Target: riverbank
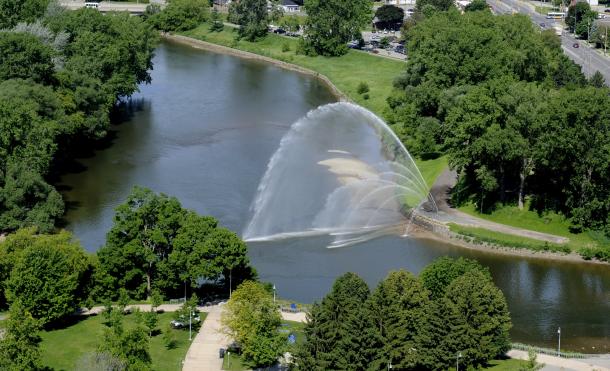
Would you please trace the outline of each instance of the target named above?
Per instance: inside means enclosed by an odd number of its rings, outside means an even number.
[[[387,105],[386,100],[393,88],[393,82],[395,78],[405,71],[405,61],[377,57],[361,51],[351,50],[346,54],[340,57],[307,56],[299,53],[298,39],[271,34],[255,42],[251,42],[244,40],[236,40],[236,29],[227,27],[221,32],[210,32],[208,24],[203,24],[193,30],[183,32],[178,35],[204,42],[196,45],[201,48],[214,48],[209,44],[230,48],[233,55],[252,57],[251,53],[266,58],[265,61],[297,71],[301,69],[306,73],[326,78],[332,84],[331,89],[337,89],[340,95],[370,110],[383,118]],[[368,91],[358,90],[361,84],[367,85]]]

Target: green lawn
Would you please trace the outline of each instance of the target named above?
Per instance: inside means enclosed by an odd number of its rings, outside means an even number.
[[[225,46],[247,51],[294,64],[310,69],[326,76],[332,81],[335,86],[355,102],[382,116],[387,106],[386,99],[390,94],[393,80],[405,69],[405,62],[373,56],[364,52],[350,50],[348,54],[340,57],[331,58],[319,56],[313,57],[295,54],[298,39],[269,34],[263,39],[256,42],[240,41],[235,41],[236,29],[229,27],[218,33],[210,32],[208,24],[202,24],[196,29],[182,33],[183,35]],[[363,95],[356,94],[357,87],[360,82],[366,82],[369,86],[369,99],[365,99]]]
[[[487,220],[520,228],[566,237],[570,239],[570,245],[578,249],[585,247],[597,247],[599,243],[588,233],[583,233],[575,234],[570,232],[569,227],[569,221],[562,216],[553,212],[548,212],[540,215],[535,211],[528,210],[528,204],[522,211],[516,206],[504,206],[500,207],[488,214],[478,212],[473,203],[471,203],[460,207],[459,210],[471,215]]]
[[[415,162],[421,173],[423,178],[430,189],[438,177],[448,165],[447,158],[446,156],[442,156],[438,158],[431,160],[420,160],[418,158]]]
[[[77,363],[83,356],[96,350],[101,342],[104,327],[102,315],[98,315],[83,320],[66,328],[41,333],[42,340],[41,347],[43,364],[57,370],[74,370]],[[176,348],[169,350],[164,347],[161,333],[151,338],[149,351],[151,356],[153,369],[158,371],[171,370],[181,370],[183,360],[190,344],[188,338],[189,334],[188,330],[174,330],[177,341]],[[159,329],[165,331],[169,322],[173,319],[173,313],[160,313],[159,318]],[[134,326],[134,315],[126,315],[125,320],[125,327]],[[201,313],[202,319],[205,317],[205,313]]]
[[[527,362],[522,360],[512,359],[508,359],[504,360],[495,360],[491,361],[489,367],[485,368],[485,370],[502,371],[511,371],[518,370],[520,366],[524,366]]]

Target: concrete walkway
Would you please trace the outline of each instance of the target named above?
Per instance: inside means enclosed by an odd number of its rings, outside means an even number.
[[[209,309],[208,314],[201,328],[189,347],[183,366],[183,371],[218,371],[222,370],[222,360],[219,356],[219,348],[226,348],[230,341],[228,337],[221,333],[221,318],[223,305],[217,305],[212,307],[206,307]]]
[[[542,354],[537,354],[537,362],[546,364],[543,370],[552,371],[550,370],[591,371],[595,370],[600,371],[610,371],[610,359],[601,358],[579,359],[570,359]],[[524,360],[528,360],[528,356],[527,352],[519,350],[511,350],[506,354],[512,358]]]

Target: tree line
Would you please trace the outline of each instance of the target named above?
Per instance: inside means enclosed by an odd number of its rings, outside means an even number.
[[[51,328],[64,323],[83,306],[90,307],[104,302],[110,314],[112,310],[111,302],[116,301],[124,308],[132,300],[150,300],[158,306],[162,300],[197,295],[203,297],[212,293],[228,295],[231,289],[247,279],[256,279],[256,273],[249,263],[246,244],[234,233],[218,225],[218,221],[211,216],[202,216],[183,208],[177,199],[136,186],[123,205],[117,206],[113,226],[107,235],[106,244],[95,255],[87,253],[68,231],[55,234],[38,234],[35,228],[25,228],[8,235],[0,244],[0,309],[9,309],[10,324],[6,341],[0,341],[0,369],[5,361],[16,369],[31,369],[18,357],[10,356],[22,345],[28,349],[41,340],[27,337],[25,325],[36,329]],[[120,355],[122,336],[137,336],[141,341],[142,331],[124,332],[119,322],[107,335],[111,339],[115,339],[118,344],[108,343],[111,353]],[[144,314],[142,320],[150,335],[156,326],[154,316]],[[31,362],[27,356],[23,361]]]
[[[10,232],[25,227],[35,227],[42,232],[52,231],[57,221],[64,213],[64,203],[61,196],[49,180],[64,158],[88,141],[102,138],[106,135],[110,122],[110,115],[118,99],[129,96],[138,89],[138,84],[150,82],[151,59],[157,36],[141,19],[124,14],[104,15],[90,8],[67,12],[54,1],[44,0],[0,0],[0,232]]]
[[[433,11],[405,29],[409,54],[405,73],[396,79],[394,92],[389,98],[389,120],[393,128],[412,153],[423,158],[432,158],[444,154],[448,155],[450,165],[459,172],[459,180],[452,197],[453,203],[473,202],[482,213],[491,210],[498,204],[516,204],[522,209],[529,198],[531,207],[540,212],[548,210],[560,212],[571,220],[572,229],[576,232],[591,229],[601,230],[610,236],[610,151],[607,144],[610,139],[610,96],[600,73],[587,80],[578,67],[563,54],[559,38],[550,31],[539,31],[525,15],[494,16],[487,10],[460,14],[455,8],[445,12]]]

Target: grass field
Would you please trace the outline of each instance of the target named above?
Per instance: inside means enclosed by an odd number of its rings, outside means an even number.
[[[43,364],[57,370],[74,370],[78,361],[88,353],[95,352],[103,338],[104,325],[102,316],[98,315],[84,319],[66,328],[41,333],[42,340],[41,347]],[[182,360],[183,360],[190,344],[188,338],[189,334],[188,330],[174,330],[177,342],[177,346],[173,349],[169,350],[165,348],[161,334],[151,337],[149,350],[152,360],[152,369],[158,371],[182,370]],[[160,313],[159,318],[159,327],[162,331],[166,330],[169,323],[173,318],[173,313]],[[124,320],[125,327],[134,326],[134,315],[126,315]],[[203,319],[206,313],[201,313]]]
[[[330,79],[335,86],[355,102],[382,117],[386,106],[386,98],[390,95],[393,80],[405,69],[405,62],[386,58],[378,57],[359,51],[351,50],[344,56],[332,58],[319,56],[313,57],[296,54],[298,39],[280,36],[275,34],[268,34],[265,38],[255,42],[250,42],[243,40],[235,41],[236,29],[226,26],[222,32],[209,32],[209,24],[203,24],[195,29],[181,34],[197,39],[265,56],[307,68],[324,75]],[[363,95],[357,93],[357,87],[362,82],[367,83],[370,89],[368,93],[369,99],[365,99]]]
[[[508,359],[504,360],[494,360],[490,361],[489,367],[485,368],[485,370],[502,371],[514,371],[519,369],[519,367],[524,366],[527,362],[522,360],[512,359]]]

